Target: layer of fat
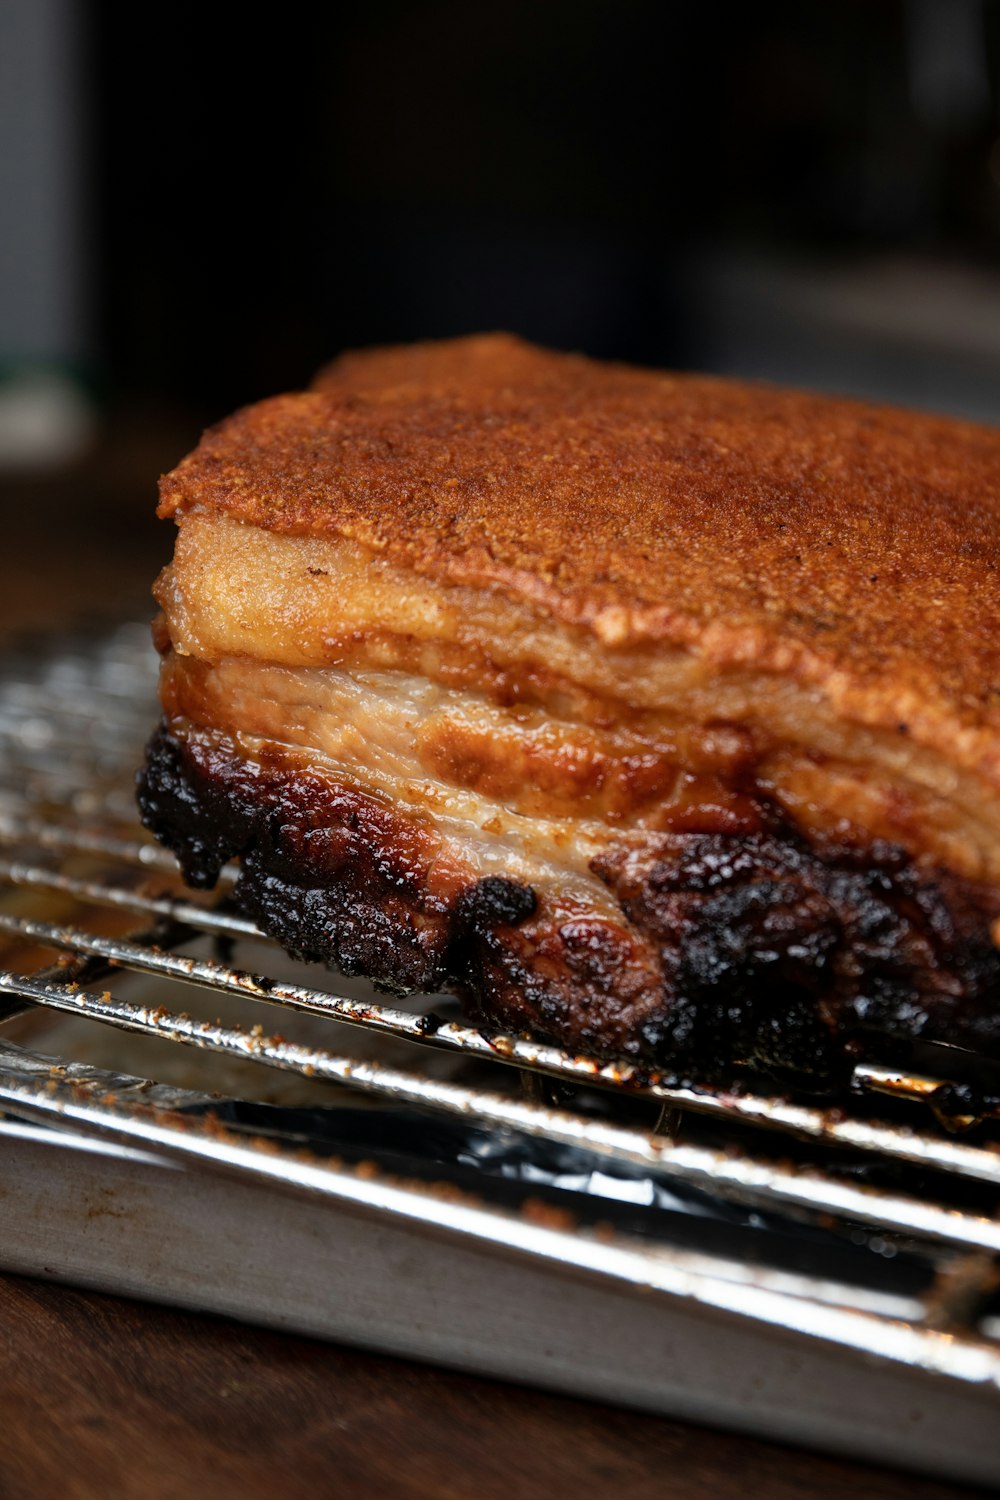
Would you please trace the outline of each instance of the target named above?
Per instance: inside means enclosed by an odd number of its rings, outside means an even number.
[[[171,653],[164,665],[164,699],[168,712],[236,738],[251,755],[265,742],[315,755],[330,772],[385,797],[388,803],[432,818],[439,829],[465,848],[481,873],[506,873],[522,879],[563,882],[594,895],[600,888],[589,870],[589,861],[610,842],[644,845],[657,825],[639,810],[635,817],[611,821],[592,815],[548,817],[518,807],[431,773],[421,747],[454,737],[480,736],[485,758],[516,737],[536,734],[541,715],[507,711],[471,691],[454,689],[402,672],[359,671],[333,667],[291,667],[234,654],[207,663]],[[864,760],[816,756],[786,742],[763,753],[755,773],[804,830],[819,834],[884,838],[905,846],[916,856],[974,879],[1000,880],[998,842],[978,819],[966,816],[958,802]],[[587,726],[554,722],[552,735],[535,743],[539,755],[550,742],[561,756],[577,740],[581,756],[587,754],[594,734]]]
[[[913,721],[889,730],[837,710],[830,686],[807,685],[791,674],[717,665],[704,653],[656,642],[612,644],[590,630],[568,626],[497,590],[446,586],[405,571],[350,542],[275,534],[222,517],[192,511],[180,527],[174,562],[161,576],[157,590],[175,651],[213,664],[238,657],[313,674],[311,684],[337,681],[330,671],[394,667],[398,655],[417,676],[442,681],[457,652],[471,664],[467,678],[474,688],[476,662],[532,680],[531,691],[551,714],[569,719],[598,711],[627,727],[632,718],[661,723],[665,736],[726,722],[753,732],[762,773],[802,823],[848,819],[875,836],[889,837],[974,879],[1000,881],[1000,795],[972,752],[955,741],[954,756],[923,742]],[[472,693],[474,713],[481,713],[483,693]]]
[[[457,846],[479,874],[499,874],[604,892],[588,869],[589,861],[606,843],[606,829],[595,820],[527,817],[469,789],[454,786],[427,774],[417,758],[416,744],[422,726],[440,711],[441,688],[400,674],[354,676],[336,669],[293,669],[231,657],[218,662],[191,687],[184,681],[184,663],[165,661],[167,706],[200,727],[222,731],[250,758],[257,759],[265,747],[305,753],[302,764],[383,800],[387,805],[432,820],[436,829]]]

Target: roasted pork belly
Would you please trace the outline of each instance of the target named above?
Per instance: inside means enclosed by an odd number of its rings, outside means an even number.
[[[640,1057],[676,1071],[725,1071],[738,1061],[827,1081],[884,1038],[938,1040],[1000,1053],[1000,666],[997,560],[1000,433],[953,422],[702,378],[667,376],[556,355],[499,336],[350,356],[322,373],[312,391],[262,403],[221,424],[163,483],[161,511],[180,525],[174,559],[157,584],[164,716],[139,783],[142,816],[196,884],[212,885],[224,861],[239,858],[238,900],[289,949],[401,989],[455,987],[482,1020],[604,1055]]]

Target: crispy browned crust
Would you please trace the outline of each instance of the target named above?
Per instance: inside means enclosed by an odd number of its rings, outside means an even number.
[[[268,400],[221,423],[162,483],[161,514],[179,516],[196,505],[272,531],[350,538],[438,581],[499,588],[566,622],[589,626],[607,646],[663,641],[693,648],[716,670],[749,665],[816,685],[844,716],[908,733],[1000,785],[1000,432],[956,421],[709,378],[668,375],[553,354],[498,335],[348,356],[322,373],[312,391]]]
[[[211,886],[228,858],[241,858],[237,897],[260,925],[291,951],[403,989],[457,987],[489,1022],[602,1055],[642,1058],[672,1070],[724,1076],[739,1059],[827,1084],[874,1038],[939,1039],[1000,1054],[1000,1019],[995,1006],[1000,956],[986,933],[997,897],[950,874],[919,868],[893,845],[806,842],[765,797],[748,804],[741,827],[652,835],[644,847],[610,844],[593,866],[618,904],[602,910],[498,876],[481,879],[432,825],[276,747],[250,761],[224,736],[175,720],[153,736],[139,786],[145,825],[177,852],[189,882]]]
[[[849,721],[850,767],[876,759],[894,805],[891,828],[939,816],[929,801],[909,804],[906,777],[918,744],[935,752],[930,790],[977,819],[1000,787],[1000,432],[940,419],[700,377],[676,377],[549,353],[501,335],[348,356],[320,374],[312,391],[269,400],[222,423],[163,483],[161,513],[182,520],[194,508],[261,551],[259,530],[331,540],[330,559],[311,567],[297,542],[272,546],[292,601],[353,556],[362,590],[377,579],[376,633],[331,644],[336,661],[425,674],[429,658],[445,681],[454,651],[492,705],[494,621],[517,619],[521,656],[500,666],[534,684],[554,653],[624,687],[567,734],[563,757],[547,723],[544,755],[532,757],[524,714],[548,712],[547,699],[521,709],[508,744],[481,754],[477,726],[456,722],[415,747],[427,774],[530,816],[600,816],[608,831],[574,896],[530,863],[537,889],[477,869],[475,850],[428,813],[365,788],[365,769],[286,743],[280,711],[256,729],[212,697],[213,653],[180,631],[162,682],[168,722],[151,743],[139,798],[147,826],[178,852],[190,880],[208,885],[226,858],[240,858],[239,899],[288,949],[403,988],[457,987],[487,1021],[595,1052],[724,1076],[737,1059],[822,1080],[835,1076],[871,1037],[942,1040],[1000,1054],[1000,890],[915,836],[910,853],[843,815],[795,822],[809,784],[788,803],[756,768],[755,727],[716,724],[726,685],[754,682],[753,707],[794,689],[820,726]],[[664,662],[680,662],[701,711],[681,754],[618,743],[626,715],[670,712],[670,686],[633,706],[628,688]],[[216,618],[235,598],[235,624],[217,652],[250,650],[260,598],[231,565],[210,578]],[[445,639],[437,619],[467,619],[481,603],[475,589],[487,589],[483,642]],[[691,752],[700,733],[733,741],[724,767],[702,767]],[[333,590],[314,623],[325,652],[336,631],[343,595]],[[206,526],[189,522],[183,542],[205,546]]]

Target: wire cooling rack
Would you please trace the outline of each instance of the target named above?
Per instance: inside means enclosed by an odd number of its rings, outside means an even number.
[[[778,1096],[750,1077],[726,1091],[470,1026],[445,995],[390,1004],[363,984],[292,962],[231,904],[228,879],[210,899],[184,890],[172,859],[137,828],[132,779],[156,712],[155,665],[146,627],[129,624],[112,633],[26,643],[0,669],[0,1091],[8,1149],[35,1150],[45,1141],[50,1175],[61,1183],[60,1243],[78,1232],[81,1146],[90,1164],[182,1165],[199,1204],[220,1206],[251,1183],[267,1200],[416,1236],[433,1249],[433,1276],[472,1252],[520,1267],[519,1298],[531,1302],[530,1276],[547,1276],[547,1310],[581,1294],[592,1312],[622,1293],[642,1293],[641,1320],[707,1319],[697,1335],[771,1371],[772,1392],[733,1404],[720,1374],[629,1374],[627,1346],[617,1376],[605,1371],[608,1345],[576,1335],[577,1375],[553,1373],[528,1342],[493,1357],[482,1336],[452,1347],[441,1333],[389,1333],[378,1317],[391,1301],[384,1280],[371,1284],[370,1317],[361,1335],[310,1303],[292,1325],[532,1380],[978,1477],[1000,1478],[989,1430],[1000,1417],[1000,1123],[991,1066],[941,1047],[918,1070],[859,1065],[843,1098],[820,1102]],[[165,1295],[266,1320],[278,1316],[258,1286],[228,1305],[190,1267]],[[0,1231],[0,1262],[44,1271],[54,1256],[28,1187],[25,1208],[40,1224],[30,1255]],[[821,1390],[800,1399],[782,1357],[789,1340],[841,1394],[824,1406]],[[111,1252],[104,1282],[157,1296],[157,1283],[121,1273]],[[903,1395],[881,1392],[884,1419],[865,1421],[880,1382],[903,1381]],[[884,1414],[907,1402],[907,1434],[887,1432]],[[160,1198],[174,1192],[180,1177],[160,1171]],[[616,1303],[619,1335],[634,1316]]]

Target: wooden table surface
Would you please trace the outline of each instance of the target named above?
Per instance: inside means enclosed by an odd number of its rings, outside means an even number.
[[[160,1500],[239,1496],[246,1500],[379,1496],[434,1500],[552,1500],[593,1493],[614,1500],[691,1500],[750,1494],[771,1500],[842,1496],[891,1500],[955,1500],[971,1490],[793,1450],[784,1446],[523,1389],[201,1316],[21,1278],[0,1276],[0,1500],[100,1500],[118,1496]],[[75,472],[0,482],[5,547],[0,554],[0,636],[70,619],[82,612],[134,615],[171,540],[151,520],[154,475],[182,449],[175,432],[131,426],[117,433]]]
[[[186,1500],[198,1495],[256,1497],[390,1496],[413,1500],[545,1500],[592,1494],[620,1500],[695,1500],[742,1495],[781,1500],[849,1495],[877,1500],[943,1500],[969,1491],[798,1452],[777,1445],[528,1390],[200,1316],[12,1277],[0,1278],[0,1494],[7,1500],[83,1500],[112,1496]]]

